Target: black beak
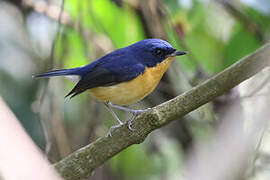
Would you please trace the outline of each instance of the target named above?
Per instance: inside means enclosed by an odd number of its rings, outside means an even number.
[[[175,57],[173,56],[179,56],[188,54],[188,52],[184,51],[176,51],[174,52],[169,56]]]

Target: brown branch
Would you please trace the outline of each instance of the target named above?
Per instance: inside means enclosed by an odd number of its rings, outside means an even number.
[[[63,0],[61,3],[60,7],[56,5],[51,4],[46,1],[25,0],[24,0],[22,0],[23,7],[26,9],[30,9],[36,11],[34,12],[40,13],[45,15],[49,18],[55,21],[60,21],[58,22],[64,25],[73,26],[74,24],[74,22],[68,12],[63,10]],[[61,19],[58,18],[61,16]]]
[[[143,142],[147,135],[154,130],[166,125],[177,118],[185,115],[217,97],[259,72],[265,67],[270,65],[270,44],[267,44],[251,55],[244,58],[225,70],[189,91],[182,94],[169,101],[155,107],[138,117],[135,121],[133,126],[136,130],[132,132],[128,129],[126,123],[122,126],[118,128],[112,133],[112,137],[103,137],[88,145],[76,151],[56,164],[55,167],[64,178],[70,180],[75,180],[89,177],[94,170],[112,157],[131,145]]]

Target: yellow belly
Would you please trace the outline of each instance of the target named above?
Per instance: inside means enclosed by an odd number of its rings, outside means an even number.
[[[152,92],[158,84],[161,79],[163,75],[166,71],[171,63],[173,58],[171,57],[170,57],[158,64],[154,67],[145,69],[144,73],[143,73],[134,79],[130,81],[121,83],[116,85],[104,87],[100,87],[89,89],[90,93],[94,96],[93,97],[100,101],[105,102],[112,102],[113,104],[122,105],[127,105],[135,103],[139,101]]]

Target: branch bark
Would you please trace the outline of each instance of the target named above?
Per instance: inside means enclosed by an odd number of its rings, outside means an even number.
[[[178,117],[183,116],[210,101],[254,75],[270,64],[270,44],[267,44],[252,54],[240,60],[230,67],[199,85],[169,101],[155,107],[136,118],[133,126],[136,130],[132,132],[127,128],[127,123],[117,129],[112,133],[112,137],[103,137],[98,139],[94,142],[76,151],[67,157],[55,164],[55,167],[64,178],[70,180],[75,180],[89,177],[94,170],[115,155],[131,145],[143,142],[147,135],[154,130],[166,125]]]

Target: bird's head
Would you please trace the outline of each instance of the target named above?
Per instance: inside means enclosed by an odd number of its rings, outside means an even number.
[[[155,66],[156,64],[161,62],[165,60],[169,57],[179,56],[187,54],[187,52],[183,51],[178,51],[172,47],[172,45],[165,41],[160,39],[146,39],[141,41],[140,41],[130,46],[129,47],[132,52],[136,58],[141,60],[143,64],[144,64],[149,67]]]

